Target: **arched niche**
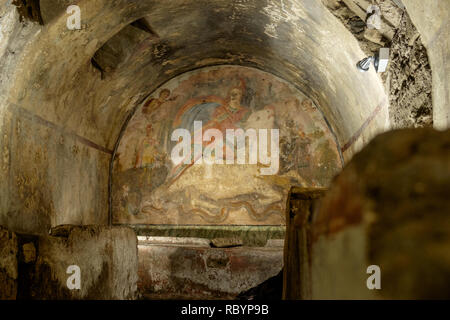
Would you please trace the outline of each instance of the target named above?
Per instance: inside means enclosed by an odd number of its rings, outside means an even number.
[[[327,186],[331,179],[341,168],[342,163],[335,138],[318,107],[295,87],[272,74],[248,67],[228,65],[203,68],[188,72],[172,79],[159,88],[139,106],[123,133],[117,149],[112,176],[113,222],[117,224],[185,225],[284,225],[286,200],[289,189],[293,186],[314,187]],[[245,164],[226,163],[227,148],[232,148],[226,138],[226,129],[255,130],[260,143],[263,139],[260,132],[267,129],[268,136],[265,141],[270,141],[275,128],[279,130],[279,141],[268,144],[268,150],[276,151],[274,144],[278,145],[279,157],[271,160],[273,165],[261,163],[259,156],[256,164],[252,164],[249,156],[250,142],[244,146],[246,154]],[[215,128],[224,134],[223,164],[198,163],[194,149],[195,139],[195,121],[202,121],[203,133],[209,128]],[[187,129],[191,134],[191,162],[178,164],[173,162],[172,150],[181,141],[172,141],[172,133],[179,128]],[[261,174],[266,167],[278,168],[271,174]],[[203,142],[200,153],[204,155],[210,143]],[[236,158],[239,149],[234,149]],[[258,144],[258,154],[262,147]]]

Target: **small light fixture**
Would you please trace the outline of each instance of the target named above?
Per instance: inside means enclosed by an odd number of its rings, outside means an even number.
[[[389,48],[380,48],[380,51],[374,56],[370,56],[363,59],[359,61],[356,65],[359,71],[361,72],[365,72],[369,71],[371,63],[373,62],[376,72],[381,73],[386,71],[387,69],[388,64],[389,60]]]
[[[370,67],[371,64],[374,59],[375,61],[375,57],[371,56],[370,56],[361,60],[357,63],[357,67],[360,72],[365,72],[369,71]]]

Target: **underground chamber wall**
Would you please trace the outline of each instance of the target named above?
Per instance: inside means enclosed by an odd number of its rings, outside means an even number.
[[[279,273],[282,267],[283,243],[287,196],[291,186],[324,187],[343,166],[335,138],[323,115],[313,102],[291,84],[269,73],[257,69],[233,65],[223,65],[195,70],[176,77],[160,87],[142,103],[126,126],[116,152],[112,177],[113,223],[132,225],[141,237],[139,241],[140,275],[139,286],[146,298],[193,296],[211,298],[232,297],[256,286]],[[233,143],[226,130],[242,130],[244,144]],[[186,139],[187,154],[182,150],[179,164],[172,158],[181,154],[172,151]],[[224,139],[212,140],[204,137],[211,128]],[[222,248],[210,248],[209,240],[227,242]],[[180,140],[174,133],[181,129],[189,134]],[[261,152],[269,154],[272,161],[263,163]],[[212,154],[214,162],[208,163],[206,156]],[[252,132],[257,143],[251,144]],[[278,132],[277,139],[273,140],[274,130]],[[270,141],[263,151],[264,141]]]
[[[157,154],[140,147],[149,130],[151,139],[162,141],[152,135],[162,121],[150,121],[151,127],[138,125],[135,152],[119,154],[119,159],[129,156],[139,165],[114,174],[116,181],[130,181],[143,185],[116,184],[114,223],[133,224],[165,224],[232,225],[283,225],[283,196],[291,184],[322,185],[342,163],[337,157],[342,152],[345,159],[349,158],[355,146],[364,144],[374,132],[383,127],[385,106],[376,85],[374,91],[370,90],[376,76],[372,74],[362,77],[352,69],[360,54],[355,44],[344,34],[342,43],[349,41],[350,45],[335,44],[342,38],[334,36],[340,29],[330,27],[330,36],[318,32],[324,25],[335,26],[326,14],[318,20],[322,9],[315,3],[310,9],[294,1],[284,12],[292,17],[292,10],[308,18],[308,23],[294,20],[267,31],[260,22],[265,22],[271,13],[285,10],[274,5],[273,10],[264,10],[265,1],[258,2],[255,9],[251,6],[242,10],[244,14],[224,23],[220,28],[233,31],[233,25],[250,25],[250,36],[238,32],[230,38],[219,39],[208,30],[196,30],[196,23],[185,29],[184,10],[172,7],[167,10],[149,10],[141,1],[136,8],[149,14],[154,28],[163,39],[156,40],[161,55],[127,61],[120,65],[109,78],[102,80],[89,61],[106,39],[109,31],[125,21],[135,21],[135,17],[125,17],[123,12],[112,15],[108,9],[101,13],[88,9],[89,29],[75,33],[58,34],[66,19],[55,19],[34,38],[35,26],[29,26],[29,52],[43,52],[38,63],[35,56],[17,53],[30,68],[30,72],[19,74],[13,67],[8,69],[12,76],[14,90],[2,90],[15,105],[6,107],[2,138],[11,149],[12,160],[7,166],[8,177],[18,177],[16,184],[2,179],[0,186],[6,195],[2,200],[2,224],[26,232],[47,233],[49,228],[62,224],[106,224],[108,164],[121,123],[140,96],[152,91],[160,83],[195,66],[201,67],[222,62],[252,66],[277,74],[300,88],[304,82],[308,100],[282,81],[273,81],[272,86],[287,87],[276,94],[276,101],[270,101],[271,94],[258,89],[263,81],[260,77],[228,78],[221,83],[220,76],[208,78],[212,87],[209,93],[205,81],[200,97],[214,95],[213,99],[193,105],[191,111],[198,107],[211,111],[204,121],[216,118],[233,94],[241,95],[239,108],[251,110],[238,121],[254,121],[256,127],[281,121],[289,132],[281,133],[280,146],[285,153],[279,164],[280,174],[272,177],[254,178],[255,168],[216,169],[224,172],[217,178],[205,168],[188,168],[170,187],[171,197],[159,188],[167,183],[163,177],[171,171],[161,159],[152,159]],[[235,176],[250,181],[248,185],[234,183],[220,195],[205,182],[192,189],[188,174],[197,182]],[[207,17],[203,12],[222,3],[209,1],[207,6],[201,3],[189,5],[196,16]],[[171,32],[163,32],[161,11],[174,16]],[[294,110],[300,110],[313,120],[300,123],[308,129],[296,133],[299,122]],[[158,89],[148,102],[153,107],[160,104],[162,89]],[[298,156],[300,150],[312,158],[311,165],[325,164],[319,168],[308,168],[308,161]],[[18,198],[25,186],[31,200],[25,204]],[[172,95],[175,88],[169,88],[171,95],[166,99],[178,104],[179,94]],[[332,66],[326,62],[335,56],[340,65]],[[40,85],[41,75],[49,75],[45,86]],[[199,97],[193,93],[183,103]],[[189,39],[189,45],[180,44],[180,39]],[[317,112],[320,107],[329,124]],[[181,115],[181,123],[189,123],[189,119]],[[332,127],[337,139],[326,130]],[[192,52],[173,48],[194,48]],[[34,137],[33,143],[26,142],[30,135]],[[69,63],[62,61],[61,56],[68,57]],[[33,102],[46,101],[40,107]],[[108,22],[103,27],[95,21]],[[43,46],[52,43],[51,51]],[[145,116],[163,117],[160,113]],[[113,20],[102,19],[104,13]],[[316,152],[316,148],[333,150]],[[75,51],[79,47],[86,47],[84,51]],[[374,114],[373,121],[365,121]],[[138,51],[139,58],[146,54]],[[153,63],[141,64],[152,59]],[[303,37],[311,33],[315,37]],[[369,84],[360,88],[358,84]]]

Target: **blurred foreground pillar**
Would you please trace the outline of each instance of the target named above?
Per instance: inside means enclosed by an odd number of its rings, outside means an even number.
[[[349,162],[341,173],[334,180],[324,197],[313,202],[319,195],[305,191],[291,193],[289,213],[285,258],[284,299],[450,299],[450,130],[440,132],[429,128],[397,130],[379,135]]]

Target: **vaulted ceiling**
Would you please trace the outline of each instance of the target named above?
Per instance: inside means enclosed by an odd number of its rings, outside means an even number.
[[[275,74],[292,83],[316,102],[335,133],[344,153],[365,133],[369,137],[380,128],[385,129],[387,122],[387,101],[381,82],[374,71],[362,75],[356,70],[355,63],[364,57],[355,39],[325,8],[319,1],[275,1],[227,0],[201,1],[180,0],[168,1],[91,0],[75,2],[81,9],[82,30],[68,30],[66,25],[69,15],[65,10],[72,1],[40,0],[40,9],[43,25],[34,24],[22,31],[24,40],[15,44],[21,56],[9,79],[11,85],[9,97],[12,102],[105,148],[113,149],[123,125],[135,106],[156,88],[169,79],[186,71],[210,65],[235,64],[255,67]]]

